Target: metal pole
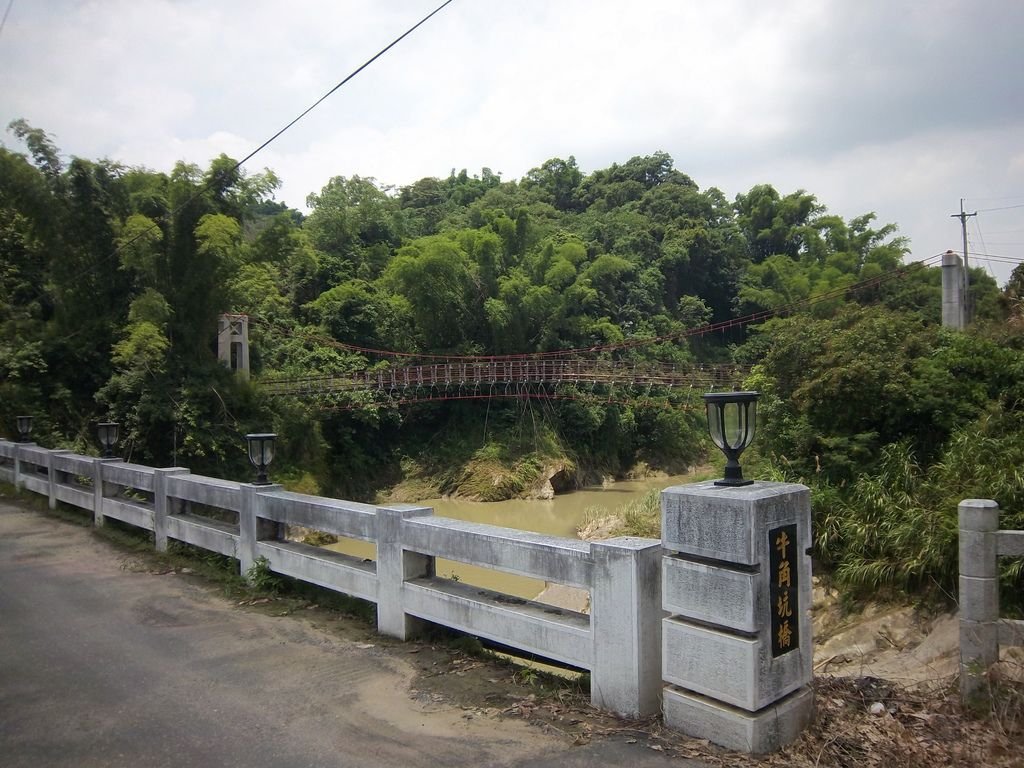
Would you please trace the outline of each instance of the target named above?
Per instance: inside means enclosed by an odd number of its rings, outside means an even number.
[[[966,222],[969,217],[977,216],[977,212],[969,213],[965,213],[963,205],[964,199],[960,198],[960,214],[951,214],[951,217],[960,219],[962,228],[963,250],[963,269],[964,317],[963,328],[971,321],[973,313],[973,305],[970,299],[969,288],[969,276],[968,243]]]

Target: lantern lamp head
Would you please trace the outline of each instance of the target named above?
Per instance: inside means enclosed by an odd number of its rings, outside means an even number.
[[[269,485],[267,467],[273,459],[275,450],[275,442],[277,435],[273,433],[253,433],[246,436],[249,460],[258,472],[254,485]]]
[[[33,416],[29,415],[16,416],[17,429],[19,434],[19,442],[25,443],[29,442],[29,436],[31,432]]]
[[[751,391],[733,391],[735,392],[709,393],[704,395],[710,436],[715,444],[726,455],[725,475],[723,479],[715,481],[715,485],[736,487],[753,484],[753,480],[744,480],[738,458],[753,440],[756,426],[756,403],[760,393]]]
[[[103,449],[103,458],[114,458],[113,450],[117,443],[119,438],[119,424],[115,422],[100,422],[97,426],[99,441]]]

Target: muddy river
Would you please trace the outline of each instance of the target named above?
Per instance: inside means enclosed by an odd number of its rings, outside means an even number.
[[[428,499],[418,503],[434,508],[434,515],[560,536],[573,537],[589,509],[598,507],[610,512],[652,490],[693,481],[681,476],[618,482],[605,487],[587,488],[558,496],[550,500],[511,500],[500,502],[476,502],[459,499]],[[526,598],[533,598],[545,588],[543,581],[476,567],[439,558],[436,563],[436,574],[467,583]],[[364,558],[375,558],[374,544],[350,540],[342,540],[327,548]]]

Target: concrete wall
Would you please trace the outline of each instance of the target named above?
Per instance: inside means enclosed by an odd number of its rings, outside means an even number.
[[[383,507],[288,492],[277,486],[259,486],[194,475],[185,468],[154,468],[0,440],[0,479],[48,497],[51,507],[59,501],[90,511],[97,526],[109,518],[153,531],[156,548],[164,551],[171,539],[237,558],[243,576],[262,557],[272,571],[377,603],[378,631],[405,640],[425,622],[433,622],[590,671],[593,704],[625,716],[648,716],[661,710],[661,541],[626,537],[594,543],[433,516],[431,508],[403,505]],[[588,616],[436,577],[434,558],[438,557],[590,590],[592,615]],[[374,543],[378,557],[370,562],[278,537],[282,525],[301,526]],[[238,524],[230,524],[191,513],[192,503],[238,513]]]

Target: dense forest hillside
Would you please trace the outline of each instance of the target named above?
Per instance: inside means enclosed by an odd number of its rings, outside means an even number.
[[[1022,416],[1024,409],[1024,270],[1019,267],[1003,291],[980,269],[970,273],[976,323],[966,334],[941,329],[939,268],[905,264],[909,245],[869,213],[844,221],[805,190],[784,194],[764,183],[730,199],[717,189],[703,189],[660,152],[585,174],[572,158],[548,160],[518,180],[505,181],[487,168],[390,188],[370,178],[337,176],[307,199],[308,216],[273,200],[277,179],[271,171],[247,175],[223,155],[204,168],[182,163],[167,173],[123,166],[112,160],[64,159],[46,133],[19,120],[8,128],[23,152],[0,148],[0,420],[8,433],[16,413],[34,413],[40,443],[85,449],[97,420],[119,420],[132,460],[246,477],[241,434],[272,428],[281,435],[277,470],[295,486],[366,498],[404,479],[428,490],[494,498],[526,493],[540,480],[557,475],[562,483],[643,466],[679,469],[705,456],[703,416],[684,392],[656,391],[618,395],[580,388],[564,399],[429,403],[403,408],[366,392],[312,399],[269,398],[258,382],[269,377],[386,369],[399,361],[576,350],[584,357],[684,366],[710,362],[754,366],[747,385],[764,391],[758,471],[803,480],[815,488],[820,557],[852,584],[950,582],[950,546],[955,564],[955,499],[968,495],[993,497],[1021,516]],[[245,312],[251,318],[253,384],[242,382],[215,361],[214,336],[218,312]],[[927,542],[927,553],[907,554],[910,539]]]

